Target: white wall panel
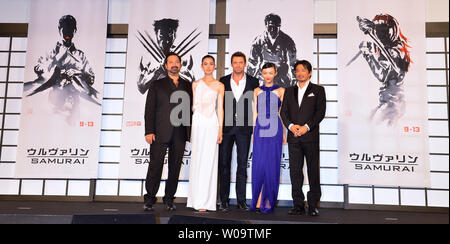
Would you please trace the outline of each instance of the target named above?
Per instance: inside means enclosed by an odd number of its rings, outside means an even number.
[[[98,178],[103,179],[117,179],[119,175],[119,165],[117,164],[109,164],[101,163],[100,165],[99,163]]]
[[[0,51],[8,51],[10,46],[10,37],[0,37]]]
[[[104,196],[114,196],[118,195],[118,180],[97,180],[96,185],[96,190],[95,194],[97,195]]]
[[[21,189],[21,195],[42,195],[43,191],[43,180],[22,180]]]
[[[352,204],[372,204],[373,200],[372,190],[373,189],[369,188],[349,187],[349,203]]]
[[[120,185],[119,192],[120,196],[141,196],[142,194],[142,182],[140,181],[126,180],[122,180],[120,181]]]
[[[449,191],[439,191],[429,190],[427,191],[428,195],[428,206],[431,207],[449,207]]]
[[[426,204],[425,194],[425,190],[401,189],[401,205],[404,206],[425,206]]]
[[[111,114],[122,114],[123,112],[123,101],[121,100],[103,100],[102,105],[102,113]]]
[[[20,98],[22,97],[23,89],[23,84],[19,84],[13,83],[8,85],[8,89],[7,96],[10,97]]]
[[[45,183],[44,191],[44,195],[55,196],[65,196],[66,192],[67,184],[67,180],[46,180]]]
[[[432,171],[444,171],[448,172],[449,170],[449,156],[447,155],[430,155],[430,164],[431,162],[430,169]]]
[[[10,66],[25,66],[26,54],[27,53],[11,53],[10,62]]]
[[[344,187],[342,186],[330,186],[326,185],[328,186],[322,186],[321,189],[322,193],[321,202],[343,202],[344,200]]]
[[[4,179],[0,179],[0,195],[15,195],[19,194],[19,192],[20,180],[14,180]]]
[[[27,49],[27,37],[13,37],[12,41],[11,50],[14,51],[26,51]]]
[[[391,189],[379,188],[375,188],[374,192],[375,196],[375,204],[386,205],[398,205],[399,203],[399,196],[398,189]]]
[[[21,103],[22,105],[21,99],[9,99],[7,100],[6,109],[6,113],[20,113],[21,111]]]
[[[90,190],[90,181],[88,180],[69,180],[68,186],[68,190],[67,195],[70,196],[89,196]]]
[[[124,85],[122,84],[105,84],[104,86],[103,97],[106,98],[123,98],[124,90]]]
[[[0,68],[0,82],[5,82],[7,79],[7,68]],[[1,93],[0,94],[2,97],[4,94],[3,92]]]
[[[1,161],[3,161],[12,162],[16,160],[17,147],[10,147],[2,146],[2,154],[0,160]]]
[[[0,163],[0,178],[13,178],[14,176],[15,164],[13,163]],[[6,182],[3,186],[0,179],[0,192],[3,192],[2,191],[2,187],[7,187]],[[17,190],[16,193],[17,195]],[[1,193],[0,194],[1,196]]]
[[[116,82],[114,83],[124,82],[125,80],[125,74],[126,70],[124,69],[110,69],[106,68],[105,71],[105,82]]]
[[[7,80],[12,81],[23,82],[24,80],[24,68],[10,68],[9,71],[9,79]]]

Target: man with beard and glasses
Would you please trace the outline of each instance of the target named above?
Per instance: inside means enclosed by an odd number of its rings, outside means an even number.
[[[153,206],[156,202],[156,195],[159,189],[166,152],[168,148],[168,165],[169,169],[163,201],[167,211],[173,211],[177,209],[173,203],[178,184],[178,180],[186,143],[189,139],[190,135],[190,123],[192,102],[192,84],[180,77],[181,57],[174,53],[169,53],[165,60],[166,77],[152,82],[148,90],[145,109],[145,140],[151,145],[150,152],[150,160],[146,180],[146,189],[147,193],[144,197],[145,203],[144,210],[149,211],[153,211]]]

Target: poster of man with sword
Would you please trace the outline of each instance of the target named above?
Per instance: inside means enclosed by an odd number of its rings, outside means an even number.
[[[426,0],[383,0],[375,1],[347,0],[338,4],[338,54],[337,62],[339,82],[338,93],[338,140],[339,184],[359,184],[415,187],[426,187],[430,186],[429,154],[427,67],[426,49],[427,45],[426,34]],[[402,157],[415,159],[409,162]]]
[[[362,41],[359,46],[360,51],[357,54],[347,65],[348,66],[361,55],[364,57],[377,80],[382,83],[379,91],[379,105],[371,112],[371,119],[379,116],[381,121],[386,121],[388,125],[392,125],[405,113],[405,104],[403,82],[406,74],[412,61],[410,56],[408,40],[403,34],[396,19],[392,16],[388,14],[380,14],[375,16],[373,20],[371,20],[357,16],[357,20],[360,30],[371,38],[371,41]]]

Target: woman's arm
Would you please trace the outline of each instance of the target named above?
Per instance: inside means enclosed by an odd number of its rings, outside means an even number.
[[[281,103],[283,103],[284,96],[285,90],[285,88],[280,88],[279,93],[279,95]],[[283,132],[283,144],[284,146],[287,142],[286,137],[286,128],[282,122]],[[281,106],[279,112],[280,118],[281,120]]]
[[[219,90],[217,112],[218,110],[219,127],[218,144],[221,144],[223,135],[223,131],[224,115],[224,95],[225,89],[223,84],[219,82]]]

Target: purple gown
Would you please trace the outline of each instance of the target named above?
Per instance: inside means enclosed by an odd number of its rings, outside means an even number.
[[[258,95],[257,100],[257,106],[258,116],[255,123],[253,147],[252,170],[252,202],[250,209],[255,212],[260,193],[262,192],[260,207],[262,213],[273,213],[277,201],[280,178],[280,172],[283,138],[283,126],[279,114],[279,110],[281,102],[278,96],[272,92],[280,87],[276,84],[271,87],[260,86],[263,92]]]

